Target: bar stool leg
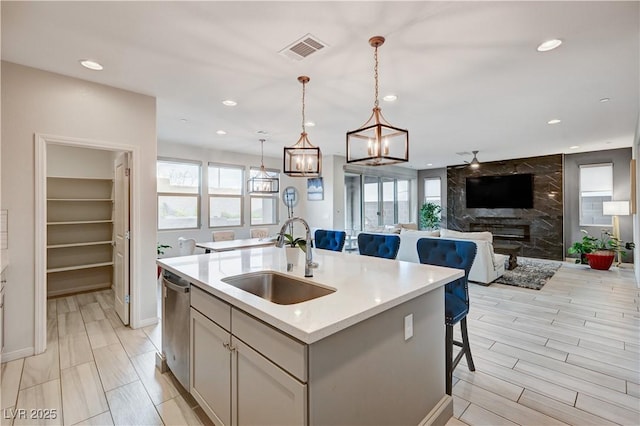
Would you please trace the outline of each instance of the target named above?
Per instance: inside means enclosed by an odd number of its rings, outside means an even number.
[[[446,325],[446,339],[445,337],[446,345],[445,355],[446,361],[446,392],[448,395],[452,395],[452,379],[454,366],[453,365],[453,325]]]
[[[475,367],[473,361],[470,349],[467,328],[466,316],[460,321],[461,327],[462,341],[463,345],[462,349],[465,353],[467,364],[470,371],[475,371]]]

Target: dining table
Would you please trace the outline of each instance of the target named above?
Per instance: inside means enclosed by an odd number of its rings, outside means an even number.
[[[205,250],[205,253],[228,251],[240,249],[263,247],[275,245],[275,238],[271,237],[259,238],[237,239],[224,241],[217,241],[197,242],[195,246]]]

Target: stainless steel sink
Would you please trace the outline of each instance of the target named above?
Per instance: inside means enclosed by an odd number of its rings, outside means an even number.
[[[287,305],[294,304],[310,300],[333,293],[336,290],[312,284],[306,281],[270,271],[263,272],[259,272],[227,277],[222,279],[223,282],[277,304]]]

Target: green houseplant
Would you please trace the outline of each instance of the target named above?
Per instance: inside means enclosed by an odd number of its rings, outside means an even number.
[[[299,237],[294,237],[290,234],[284,234],[286,242],[285,252],[287,261],[287,263],[296,266],[298,262],[300,252],[298,248],[304,252],[306,252],[306,239]]]
[[[588,264],[588,260],[586,254],[593,252],[596,248],[597,238],[592,236],[585,230],[581,230],[583,236],[581,240],[573,243],[569,248],[568,251],[569,254],[575,254],[579,255],[579,258],[575,260],[575,263],[584,264]]]
[[[303,237],[298,237],[294,238],[291,234],[284,234],[287,246],[291,248],[296,248],[296,247],[300,248],[303,252],[306,252],[306,241]]]
[[[158,257],[165,254],[165,249],[170,248],[172,246],[159,243],[157,243],[157,255]],[[157,276],[159,279],[161,272],[161,267],[159,266],[157,266]]]
[[[611,265],[617,252],[621,258],[626,255],[626,250],[631,250],[635,248],[634,242],[625,242],[618,238],[613,236],[610,230],[602,229],[600,238],[593,237],[585,230],[580,230],[584,234],[581,241],[573,243],[567,251],[571,254],[580,254],[580,259],[576,259],[576,263],[588,264],[595,269],[602,269],[607,270]]]
[[[437,229],[440,227],[441,216],[440,214],[442,210],[441,206],[432,202],[425,202],[420,209],[420,225],[421,229],[430,229],[428,230]]]
[[[165,249],[170,248],[172,246],[159,243],[157,243],[157,256],[159,256],[164,255],[165,251]]]

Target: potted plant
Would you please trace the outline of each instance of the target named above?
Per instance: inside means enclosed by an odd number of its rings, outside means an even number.
[[[285,246],[287,263],[296,266],[298,262],[300,251],[306,252],[306,239],[299,237],[294,238],[292,234],[284,234],[286,242],[286,248]]]
[[[592,269],[607,270],[611,267],[616,253],[619,253],[620,258],[626,255],[626,251],[635,248],[634,242],[625,242],[612,235],[610,231],[603,229],[600,238],[596,238],[592,236],[585,230],[580,231],[584,233],[582,241],[574,243],[569,249],[569,253],[576,254],[581,254],[581,259],[575,263],[588,263]],[[587,262],[582,261],[582,257],[586,257]]]
[[[159,257],[165,253],[165,249],[170,248],[172,246],[159,243],[157,243],[157,256]],[[159,279],[161,272],[161,267],[159,266],[157,266],[157,276]]]
[[[635,248],[635,244],[632,242],[625,242],[616,237],[613,236],[610,231],[603,229],[601,233],[601,237],[596,242],[595,250],[586,256],[589,260],[589,264],[593,269],[608,270],[612,264],[616,253],[619,253],[619,259],[626,255],[625,249],[631,249]]]
[[[597,239],[589,234],[586,230],[580,230],[584,234],[581,241],[575,242],[572,245],[568,250],[568,253],[573,254],[578,254],[579,258],[575,260],[575,263],[584,264],[588,264],[588,260],[586,255],[594,251],[596,247],[596,243]]]
[[[426,202],[421,206],[420,211],[420,225],[421,229],[431,230],[440,228],[441,214],[442,208],[438,204],[431,202]]]

